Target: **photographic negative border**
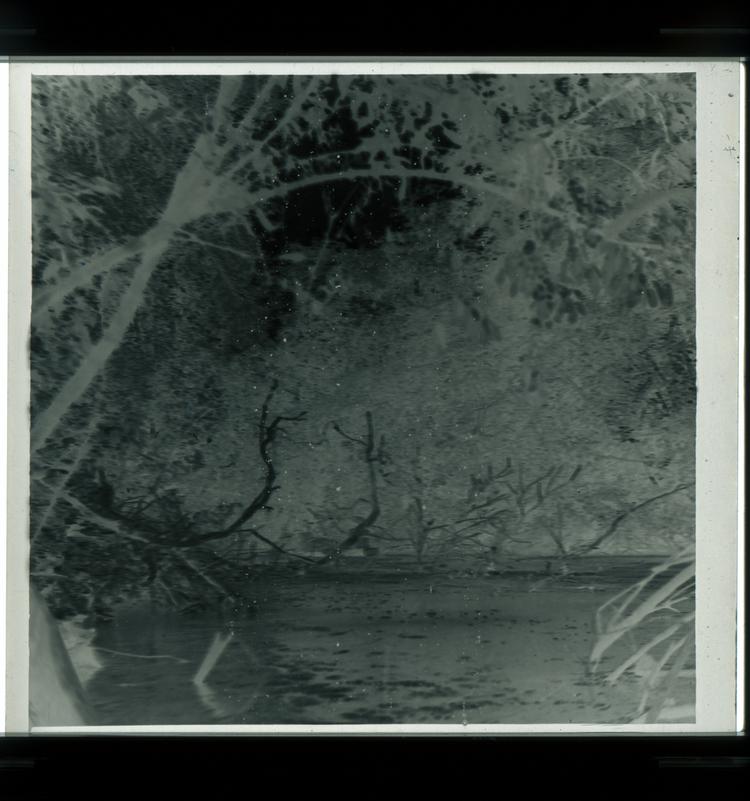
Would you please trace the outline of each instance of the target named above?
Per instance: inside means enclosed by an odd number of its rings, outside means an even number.
[[[694,72],[697,79],[697,221],[696,266],[698,392],[696,454],[697,646],[696,723],[612,726],[572,725],[479,725],[195,726],[161,726],[65,728],[66,733],[183,733],[226,732],[262,734],[524,734],[649,733],[734,733],[743,722],[737,716],[739,640],[743,628],[738,594],[741,507],[740,490],[741,333],[742,275],[741,185],[743,144],[740,137],[744,76],[738,59],[664,61],[623,59],[601,61],[472,59],[336,60],[322,58],[290,61],[281,59],[205,61],[128,60],[18,61],[11,64],[10,155],[11,178],[10,267],[9,275],[8,524],[7,565],[6,731],[28,731],[28,575],[29,375],[27,346],[31,300],[30,89],[33,74],[111,75],[116,74],[258,74],[365,73],[418,74],[455,72],[542,73],[621,73]]]

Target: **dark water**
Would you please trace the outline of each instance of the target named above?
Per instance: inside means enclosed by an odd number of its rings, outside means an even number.
[[[169,659],[147,659],[103,653],[104,668],[87,687],[102,725],[153,724],[590,723],[616,723],[633,721],[639,694],[635,679],[606,687],[587,678],[586,663],[592,643],[594,611],[617,590],[575,584],[531,590],[503,577],[456,578],[418,575],[367,576],[289,577],[258,584],[252,614],[229,620],[214,614],[186,615],[151,614],[146,610],[124,614],[100,631],[96,645],[108,649]],[[200,692],[191,681],[217,631],[232,629],[235,634]]]

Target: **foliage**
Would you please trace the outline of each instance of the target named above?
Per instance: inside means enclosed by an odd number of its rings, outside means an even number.
[[[523,539],[540,519],[497,499],[465,497],[470,478],[511,451],[528,476],[545,476],[553,463],[583,464],[587,495],[568,493],[559,511],[576,527],[612,520],[630,501],[691,481],[694,381],[692,250],[694,159],[692,76],[646,75],[533,76],[451,75],[409,76],[37,77],[33,86],[34,249],[31,360],[33,574],[43,583],[54,583],[60,609],[77,611],[141,592],[152,573],[161,599],[187,601],[197,585],[219,594],[265,550],[289,557],[309,530],[310,509],[342,536],[378,537],[390,548],[409,541],[417,555]],[[273,380],[296,421],[273,431],[283,452],[269,484],[269,462],[251,446]],[[388,438],[387,454],[367,432],[354,443],[335,431],[355,432],[369,413]],[[230,526],[249,508],[248,485],[270,494],[252,513],[252,532]],[[368,476],[369,507],[351,510],[362,493],[362,464]],[[113,489],[118,517],[100,503],[106,483]],[[656,532],[671,525],[656,517],[643,528]],[[687,505],[674,527],[693,522]],[[570,547],[592,539],[584,529]]]
[[[295,294],[315,292],[323,283],[328,264],[306,265],[308,276],[274,277],[274,268],[263,270],[268,239],[289,232],[285,199],[307,188],[361,182],[364,208],[397,185],[400,192],[409,180],[438,182],[482,196],[483,202],[467,198],[465,232],[475,237],[509,211],[520,209],[517,220],[505,219],[520,246],[516,254],[512,245],[497,276],[516,292],[520,280],[541,308],[574,318],[582,310],[583,288],[594,298],[611,272],[616,279],[609,292],[631,306],[645,298],[670,305],[665,266],[637,254],[660,246],[663,205],[691,203],[692,170],[685,103],[690,97],[690,82],[679,76],[658,76],[582,78],[574,84],[517,79],[507,84],[478,76],[437,76],[409,80],[355,76],[222,78],[219,82],[194,79],[179,92],[173,80],[106,79],[64,78],[35,82],[37,193],[35,236],[40,243],[34,334],[45,348],[59,308],[74,305],[76,324],[93,314],[89,332],[52,330],[72,352],[69,360],[59,354],[55,363],[79,362],[77,371],[60,388],[60,401],[34,416],[34,450],[42,445],[71,406],[81,400],[133,321],[150,279],[174,241],[249,255],[249,271],[292,304]],[[140,230],[123,244],[111,245],[123,237],[101,229],[96,216],[124,173],[126,187],[149,188],[148,204],[136,196],[121,205],[145,211]],[[624,156],[634,164],[609,186],[618,197],[604,197],[598,170],[591,175],[599,188],[571,185],[586,160],[618,165]],[[654,221],[642,233],[647,241],[634,245],[622,237],[645,217]],[[76,215],[77,223],[49,214],[47,201],[60,193],[63,209]],[[688,240],[690,215],[670,215],[678,239]],[[159,159],[159,174],[144,176],[132,163]],[[195,100],[208,103],[213,94],[213,111],[202,125]],[[618,138],[602,141],[613,122],[627,119],[632,128],[615,128]],[[107,189],[72,193],[70,185],[96,186],[101,177]],[[97,231],[109,249],[89,255]],[[78,116],[60,115],[57,102],[72,106]],[[623,210],[621,200],[638,188],[635,202]],[[140,147],[139,132],[151,137],[149,147]],[[195,138],[191,151],[183,144],[190,132]],[[209,220],[212,240],[200,235]],[[643,142],[655,145],[647,160]],[[652,106],[663,128],[652,122]],[[116,285],[101,283],[113,273]],[[169,140],[169,159],[161,158]],[[54,240],[56,252],[44,247]]]
[[[641,677],[640,694],[637,714],[643,722],[656,723],[668,716],[667,703],[675,704],[674,695],[686,665],[694,655],[695,637],[695,554],[692,548],[669,558],[652,570],[648,576],[617,594],[600,607],[596,616],[596,639],[589,658],[592,673],[601,675],[604,656],[611,656],[603,680],[610,684],[620,681],[630,670]],[[625,650],[615,648],[624,638],[628,644]]]

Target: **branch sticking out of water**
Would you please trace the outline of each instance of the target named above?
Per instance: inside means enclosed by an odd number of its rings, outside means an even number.
[[[203,684],[206,680],[211,672],[215,667],[218,661],[233,637],[233,631],[226,634],[217,632],[198,670],[193,678],[193,683],[197,685]]]

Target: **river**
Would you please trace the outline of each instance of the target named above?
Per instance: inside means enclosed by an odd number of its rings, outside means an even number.
[[[128,610],[100,629],[96,640],[105,666],[87,686],[100,725],[255,724],[509,723],[621,723],[633,720],[638,687],[634,676],[612,687],[590,680],[585,668],[592,643],[594,611],[613,594],[613,589],[579,581],[564,585],[543,584],[535,589],[504,577],[407,574],[362,575],[357,574],[269,577],[254,582],[249,612],[224,616],[208,612],[186,615],[155,613],[150,609]],[[234,635],[202,687],[191,681],[217,632]]]

